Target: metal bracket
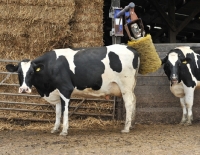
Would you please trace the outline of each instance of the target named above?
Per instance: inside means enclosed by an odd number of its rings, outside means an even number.
[[[110,32],[110,36],[115,36],[115,29],[113,27]]]

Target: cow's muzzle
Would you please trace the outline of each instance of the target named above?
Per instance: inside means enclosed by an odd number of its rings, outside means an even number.
[[[178,82],[178,77],[177,76],[173,76],[172,78],[171,76],[171,84],[177,84]]]
[[[20,87],[19,89],[19,93],[31,93],[31,89],[28,87]]]

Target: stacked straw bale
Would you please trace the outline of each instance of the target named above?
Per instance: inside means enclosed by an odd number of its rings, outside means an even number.
[[[46,0],[0,0],[0,23],[1,21],[0,30],[0,44],[1,48],[0,51],[1,55],[1,59],[9,59],[20,60],[25,58],[29,58],[31,59],[36,57],[47,51],[55,48],[59,48],[68,47],[69,45],[68,39],[71,34],[69,25],[70,21],[73,16],[75,9],[75,4],[74,0],[56,0],[52,1]]]
[[[73,35],[71,36],[70,43],[71,47],[75,48],[84,47],[94,47],[103,46],[103,8],[104,0],[75,0],[76,8],[74,16],[72,22],[71,26],[72,28],[72,33]]]

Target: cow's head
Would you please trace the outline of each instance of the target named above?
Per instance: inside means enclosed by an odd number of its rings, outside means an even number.
[[[27,59],[26,59],[22,61],[17,65],[10,64],[6,65],[6,69],[10,72],[16,72],[18,73],[18,77],[20,86],[19,89],[19,93],[31,93],[32,82],[32,78],[33,80],[35,73],[36,75],[38,71],[39,72],[43,69],[43,65],[41,64],[36,65],[36,64]]]
[[[171,81],[171,84],[175,84],[180,82],[181,80],[180,74],[181,70],[182,67],[187,64],[190,60],[186,58],[185,57],[183,53],[182,53],[180,49],[174,49],[172,50],[167,54],[165,58],[161,59],[163,66],[164,64],[164,69],[165,73],[170,81]]]

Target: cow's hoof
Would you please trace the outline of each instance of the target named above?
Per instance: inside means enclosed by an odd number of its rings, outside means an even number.
[[[183,125],[186,126],[191,126],[193,124],[191,122],[187,122]]]
[[[52,129],[51,132],[52,133],[58,133],[60,131],[58,129],[54,130],[56,129]]]
[[[183,126],[183,124],[184,126],[186,122],[180,122],[179,125]]]
[[[69,134],[66,132],[62,132],[61,131],[60,136],[67,136]]]
[[[131,126],[130,129],[131,130],[135,128],[135,126]]]
[[[121,130],[121,133],[129,133],[129,130]]]

